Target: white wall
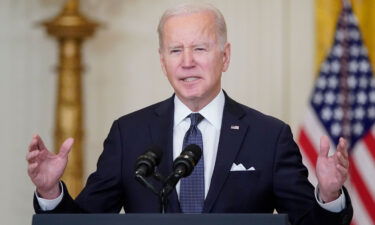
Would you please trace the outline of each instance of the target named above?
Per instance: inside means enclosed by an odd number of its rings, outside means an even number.
[[[25,153],[33,132],[41,134],[48,146],[52,146],[55,91],[56,46],[54,41],[48,37],[37,23],[55,14],[63,0],[16,0],[1,0],[0,5],[0,140],[2,147],[0,161],[1,184],[0,199],[1,224],[31,224],[33,186],[26,174]],[[223,13],[226,18],[229,32],[229,40],[232,44],[232,58],[229,71],[224,74],[223,85],[231,97],[245,104],[282,119],[291,124],[296,131],[303,114],[309,93],[312,89],[313,71],[313,0],[211,0]],[[86,13],[106,24],[98,32],[93,39],[87,42],[84,49],[86,72],[84,76],[86,143],[86,175],[93,170],[104,139],[113,120],[122,115],[169,97],[172,91],[160,68],[157,50],[158,46],[156,28],[160,16],[167,7],[183,1],[171,0],[87,0],[82,2]]]

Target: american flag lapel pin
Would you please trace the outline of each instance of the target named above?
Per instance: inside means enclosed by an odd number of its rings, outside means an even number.
[[[239,130],[239,126],[237,125],[231,125],[230,129],[231,128],[233,130]]]

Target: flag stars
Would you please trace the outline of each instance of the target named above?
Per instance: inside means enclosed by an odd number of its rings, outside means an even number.
[[[337,57],[341,57],[343,54],[343,50],[342,46],[337,44],[337,45],[334,46],[333,50],[333,54]]]
[[[359,107],[355,109],[354,114],[354,118],[360,120],[361,120],[363,119],[365,115],[365,110],[361,107]]]
[[[331,126],[331,131],[332,135],[336,137],[340,136],[341,132],[341,126],[337,123],[333,123]]]
[[[338,79],[334,76],[333,76],[329,78],[328,81],[328,85],[330,88],[334,88],[333,89],[337,87],[338,83]]]
[[[349,71],[352,73],[356,73],[358,70],[359,65],[358,65],[357,61],[353,60],[351,62],[350,60],[349,67]]]
[[[342,120],[343,116],[343,111],[341,107],[336,107],[334,110],[334,114],[333,116],[335,120]]]
[[[352,75],[348,77],[347,82],[350,89],[355,89],[357,85],[357,81],[354,75]]]
[[[366,104],[367,100],[367,98],[366,94],[362,91],[360,91],[357,95],[357,103],[362,104],[362,105]]]
[[[319,105],[321,104],[323,100],[323,96],[322,96],[321,92],[317,92],[314,96],[313,99],[314,104]]]
[[[327,81],[326,80],[324,77],[319,77],[317,81],[317,87],[321,89],[324,89],[326,86]]]
[[[333,92],[332,91],[328,91],[325,95],[325,102],[326,104],[330,104],[330,105],[334,103],[335,99],[335,96]]]
[[[350,54],[355,57],[358,57],[360,53],[360,51],[361,51],[359,47],[355,45],[353,45],[350,49]]]
[[[326,107],[322,110],[321,115],[322,119],[326,121],[327,121],[331,120],[332,116],[332,112],[330,108],[328,107]]]
[[[360,36],[359,32],[355,29],[352,29],[349,33],[351,39],[357,41],[359,40]]]
[[[341,41],[343,41],[345,36],[343,30],[342,29],[338,29],[336,33],[336,40]]]
[[[360,64],[359,68],[361,72],[365,73],[369,72],[370,68],[370,66],[368,62],[364,60],[363,59],[360,63]]]
[[[330,66],[329,63],[325,62],[324,62],[321,67],[321,72],[326,73],[326,74],[329,73]]]
[[[358,135],[362,134],[364,128],[363,127],[361,123],[358,122],[354,124],[353,129],[353,134],[357,136],[360,136]]]
[[[339,73],[340,69],[340,62],[339,64],[338,60],[333,60],[331,63],[331,72],[336,74]]]

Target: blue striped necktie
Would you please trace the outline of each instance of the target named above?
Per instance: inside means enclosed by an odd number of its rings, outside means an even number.
[[[185,178],[182,178],[180,186],[180,203],[181,209],[183,213],[201,213],[203,208],[204,198],[205,193],[204,180],[204,166],[203,153],[202,151],[202,156],[198,163],[195,167],[191,175]],[[203,145],[202,134],[198,128],[198,124],[205,118],[198,113],[193,113],[189,115],[191,123],[189,128],[185,135],[183,142],[183,150],[187,146],[191,144],[195,144],[199,146],[203,150]]]

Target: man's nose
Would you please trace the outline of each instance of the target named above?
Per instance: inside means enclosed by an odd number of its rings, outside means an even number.
[[[182,66],[185,68],[189,68],[194,67],[194,60],[193,53],[190,49],[186,49],[183,53],[183,57],[182,61],[183,59]]]

